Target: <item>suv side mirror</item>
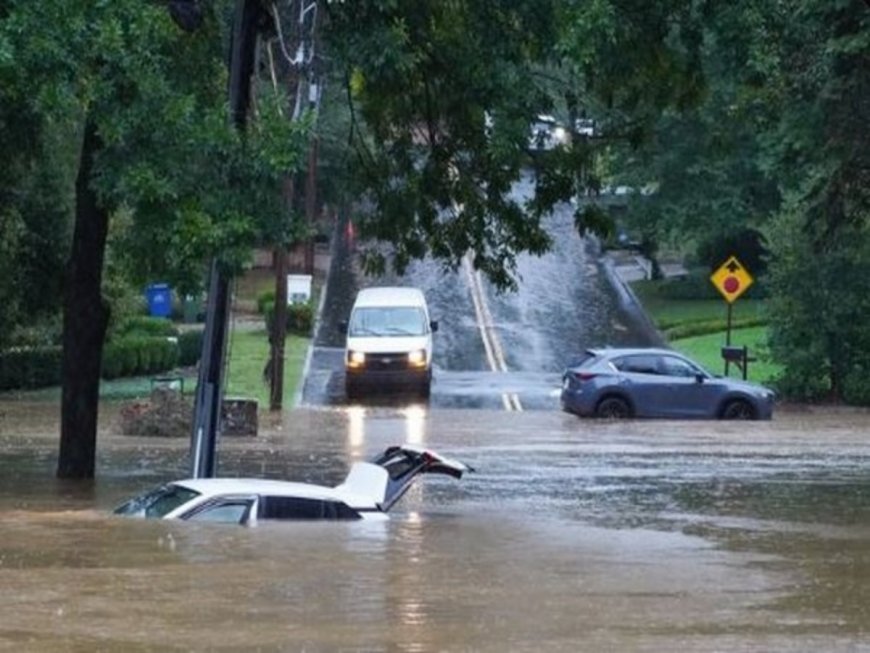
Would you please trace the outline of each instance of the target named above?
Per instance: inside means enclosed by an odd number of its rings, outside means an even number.
[[[696,373],[695,375],[695,379],[697,383],[702,384],[700,383],[704,383],[705,379],[705,375],[700,373]]]
[[[430,326],[432,333],[437,332],[439,327],[438,322],[437,320],[434,320],[430,321]]]

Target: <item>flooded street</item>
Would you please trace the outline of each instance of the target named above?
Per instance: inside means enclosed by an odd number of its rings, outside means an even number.
[[[84,486],[54,480],[57,433],[55,407],[6,403],[0,405],[0,650],[7,651],[600,651],[870,651],[870,415],[865,411],[782,411],[769,423],[583,421],[555,411],[508,412],[386,407],[297,410],[286,413],[283,423],[264,418],[260,437],[221,441],[218,468],[223,476],[255,475],[331,484],[341,481],[351,462],[371,456],[390,444],[419,443],[472,465],[477,471],[462,479],[422,478],[393,510],[389,522],[259,524],[256,528],[122,519],[108,514],[120,500],[153,484],[187,474],[187,441],[117,436],[112,406],[103,408],[97,482]]]
[[[359,287],[397,285],[418,287],[425,293],[431,316],[440,326],[433,339],[433,383],[431,405],[438,408],[497,408],[511,405],[519,409],[558,409],[558,394],[564,367],[587,348],[609,346],[648,346],[661,344],[660,337],[635,305],[620,295],[620,284],[609,274],[596,242],[576,233],[573,204],[560,204],[545,218],[545,227],[552,240],[551,250],[542,256],[519,254],[516,261],[517,289],[501,293],[466,261],[455,271],[430,257],[412,261],[402,277],[389,270],[377,278],[363,274],[357,255],[365,243],[358,242],[352,214],[339,224],[331,248],[331,266],[311,360],[301,399],[305,406],[348,405],[344,390],[344,335],[338,325],[347,321]],[[513,186],[513,195],[519,202],[532,197],[534,177],[528,172]]]

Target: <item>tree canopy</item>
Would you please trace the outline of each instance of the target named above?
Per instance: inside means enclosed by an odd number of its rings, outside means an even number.
[[[336,0],[319,4],[324,56],[319,65],[330,101],[319,129],[340,125],[351,130],[344,150],[351,193],[366,209],[359,225],[363,237],[391,243],[388,253],[373,247],[364,260],[373,271],[429,255],[455,268],[466,255],[501,289],[516,284],[514,261],[518,252],[543,253],[550,245],[545,219],[556,204],[578,198],[575,220],[580,234],[606,234],[613,224],[596,196],[604,184],[620,182],[653,191],[635,204],[634,223],[653,240],[695,243],[753,233],[767,237],[773,354],[784,364],[791,389],[806,396],[859,397],[854,380],[866,372],[868,344],[856,326],[868,318],[867,289],[870,13],[862,0],[734,0],[490,0]],[[0,173],[0,342],[33,318],[56,316],[73,227],[80,148],[91,123],[100,139],[87,186],[110,216],[107,263],[111,278],[138,286],[159,276],[186,292],[199,286],[208,257],[217,254],[236,270],[254,243],[292,238],[279,192],[283,175],[298,168],[312,122],[287,120],[287,101],[273,85],[256,82],[256,109],[244,137],[230,127],[226,110],[227,58],[233,2],[187,3],[192,31],[178,28],[165,2],[62,0],[0,0],[0,145],[6,158]],[[536,153],[530,145],[529,126],[539,114],[553,114],[568,132],[567,145]],[[514,191],[532,168],[534,193],[524,197]],[[273,11],[263,4],[263,32],[274,36]],[[815,276],[831,283],[810,286],[808,260]],[[329,152],[339,141],[324,134]],[[826,370],[818,380],[813,361]]]
[[[541,219],[559,202],[575,197],[596,151],[615,140],[637,141],[662,108],[692,104],[702,84],[697,77],[699,14],[688,1],[610,3],[499,0],[482,3],[469,0],[393,2],[388,0],[360,3],[329,3],[326,33],[355,115],[353,143],[355,169],[374,209],[361,223],[363,235],[392,243],[393,265],[402,270],[411,259],[431,255],[454,267],[471,251],[475,265],[500,287],[512,287],[514,256],[519,252],[543,253],[550,243]],[[534,197],[522,199],[511,191],[529,162],[529,126],[537,114],[559,112],[570,130],[576,117],[595,116],[600,127],[593,140],[575,133],[574,146],[543,154],[538,169]],[[603,229],[596,212],[586,206],[577,212],[580,231]],[[385,266],[384,256],[376,250],[367,261],[374,270]]]

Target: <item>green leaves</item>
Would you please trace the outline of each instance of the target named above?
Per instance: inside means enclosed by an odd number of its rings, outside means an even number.
[[[63,228],[54,227],[50,251],[59,253],[56,274],[60,274],[72,212],[72,187],[84,115],[92,115],[104,146],[98,155],[93,183],[103,204],[115,213],[109,246],[119,251],[110,260],[111,274],[121,274],[137,285],[159,278],[191,291],[200,285],[206,259],[219,254],[228,266],[237,270],[264,234],[288,233],[286,226],[274,227],[283,214],[279,183],[283,175],[298,169],[310,125],[309,119],[292,125],[273,108],[287,101],[264,88],[258,116],[243,139],[229,123],[226,106],[225,17],[231,1],[220,0],[207,7],[200,30],[185,34],[174,24],[164,4],[127,0],[94,3],[88,0],[47,0],[37,3],[12,1],[0,20],[0,147],[13,155],[0,178],[0,201],[19,196],[38,178],[32,171],[45,165],[49,146],[65,153],[58,184],[42,189],[47,201],[34,213],[27,213],[28,233],[39,234],[38,224],[55,219],[48,206],[63,216]],[[18,264],[26,253],[26,238],[15,253]],[[47,134],[58,134],[61,145],[46,142]]]
[[[391,243],[392,264],[400,270],[411,259],[432,254],[454,268],[470,249],[474,260],[499,287],[511,288],[514,255],[523,251],[541,253],[550,243],[541,221],[554,206],[599,185],[597,161],[608,144],[625,138],[639,144],[662,108],[697,104],[706,88],[697,63],[703,17],[691,0],[649,2],[496,0],[491,2],[413,0],[402,2],[330,3],[327,39],[336,59],[343,67],[355,118],[352,139],[357,186],[367,193],[372,211],[361,220],[362,237]],[[573,132],[573,144],[530,157],[530,124],[542,113],[556,113],[564,129]],[[602,209],[587,209],[578,214],[578,229],[605,234],[613,225]],[[516,195],[514,185],[535,168],[533,195]],[[577,132],[578,119],[594,119],[599,129],[593,138]],[[388,262],[383,249],[377,247],[370,264],[380,267]]]

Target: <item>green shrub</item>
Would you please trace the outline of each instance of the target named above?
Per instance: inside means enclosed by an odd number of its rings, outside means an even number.
[[[102,378],[111,379],[130,376],[140,376],[158,373],[172,369],[177,365],[180,357],[179,346],[175,339],[160,337],[129,337],[106,344],[104,349],[102,369]]]
[[[659,282],[658,295],[663,298],[673,300],[721,299],[721,296],[710,281],[707,274],[696,272],[684,276],[667,278]]]
[[[313,326],[314,312],[311,302],[290,304],[287,308],[287,329],[289,333],[307,337],[311,335]],[[266,304],[264,312],[267,329],[271,331],[274,318],[274,303]]]
[[[172,322],[164,318],[159,317],[143,316],[131,316],[120,325],[115,333],[116,338],[124,338],[128,336],[153,336],[174,337],[178,335],[178,329]]]
[[[59,346],[62,339],[62,321],[59,315],[54,317],[18,326],[11,334],[10,343],[13,347],[30,348],[39,348],[49,346]]]
[[[164,346],[164,354],[162,362],[162,368],[165,370],[171,370],[178,366],[178,363],[180,359],[180,352],[177,340],[173,341],[167,341]]]
[[[153,350],[148,344],[147,340],[141,339],[137,339],[135,344],[136,352],[136,368],[134,374],[137,376],[146,375],[153,372]]]
[[[113,379],[118,378],[124,375],[124,364],[122,356],[121,349],[117,344],[109,343],[104,347],[102,361],[101,374],[102,378],[109,379]]]
[[[745,228],[728,234],[720,234],[707,238],[699,244],[696,255],[697,259],[711,271],[716,269],[731,256],[735,256],[755,276],[763,274],[767,268],[766,260],[769,255],[765,236],[759,231],[749,228]]]
[[[204,330],[198,329],[199,330],[186,331],[181,333],[178,338],[178,347],[179,353],[178,364],[185,367],[196,365],[200,359],[204,334]]]
[[[314,312],[310,301],[303,303],[294,303],[288,307],[288,330],[292,333],[305,336],[309,336],[312,332]]]
[[[155,346],[159,351],[160,355],[159,359],[160,363],[158,371],[166,371],[175,368],[178,364],[180,357],[179,347],[177,338],[168,338],[156,341]]]
[[[107,343],[103,350],[102,371],[103,378],[111,379],[135,375],[139,374],[140,365],[139,358],[139,351],[143,338],[126,338]]]
[[[274,306],[275,298],[275,293],[274,288],[270,290],[266,290],[260,293],[257,298],[257,309],[259,314],[265,315],[268,309]]]
[[[706,270],[693,270],[691,273],[683,276],[667,278],[659,281],[655,292],[658,297],[669,300],[708,300],[712,299],[721,300],[722,296],[712,283]],[[767,296],[764,280],[755,277],[753,285],[740,297],[747,299],[761,299]]]
[[[180,346],[175,340],[163,337],[129,337],[108,343],[104,347],[102,361],[102,378],[111,379],[129,376],[154,374],[170,370],[177,366],[180,358]],[[62,347],[57,346],[43,346],[45,347],[18,348],[0,353],[0,391],[15,389],[28,389],[59,385],[61,381]]]
[[[142,375],[153,374],[166,371],[176,366],[179,357],[177,340],[166,338],[143,338],[137,343],[139,355],[139,368],[137,374]]]
[[[843,397],[846,402],[853,405],[870,406],[870,367],[858,364],[845,377],[843,383]]]
[[[62,350],[58,345],[32,348],[21,348],[7,351],[0,353],[0,390],[35,388],[56,385],[60,384],[61,374]]]

